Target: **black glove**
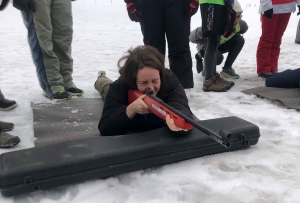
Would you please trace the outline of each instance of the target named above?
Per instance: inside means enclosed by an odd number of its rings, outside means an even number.
[[[271,19],[273,14],[273,9],[274,8],[270,9],[264,12],[264,14],[266,17]]]
[[[298,10],[297,17],[300,13],[300,6],[298,6]]]
[[[35,12],[35,7],[34,3],[30,0],[13,0],[13,6],[19,10],[24,11],[28,11],[32,10],[30,11]]]
[[[183,13],[188,16],[192,16],[198,11],[199,5],[199,0],[186,0],[185,2],[185,6],[183,8]]]
[[[129,18],[132,20],[130,21],[141,22],[142,20],[143,14],[139,11],[138,4],[134,1],[136,0],[126,0],[128,1],[124,1],[126,2],[126,6]]]
[[[203,62],[202,53],[201,55],[200,50],[195,56],[196,61],[196,65],[197,73],[199,73],[203,71]]]
[[[0,11],[4,10],[8,4],[9,0],[3,0],[1,4],[0,5]]]

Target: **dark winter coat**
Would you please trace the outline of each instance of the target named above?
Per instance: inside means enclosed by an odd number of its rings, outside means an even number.
[[[151,130],[166,126],[165,121],[151,113],[143,115],[137,114],[131,119],[127,116],[126,111],[127,106],[129,105],[128,100],[128,89],[124,88],[118,79],[110,85],[105,101],[101,119],[99,123],[98,128],[102,136],[106,136],[119,135],[138,132]],[[184,90],[179,81],[174,74],[170,74],[172,75],[167,76],[167,82],[164,102],[174,108],[180,111],[186,115],[192,118],[192,113],[189,107],[186,95]]]

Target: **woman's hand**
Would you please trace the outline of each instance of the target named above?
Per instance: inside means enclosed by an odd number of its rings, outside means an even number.
[[[126,111],[126,113],[129,118],[133,118],[136,114],[145,114],[149,113],[149,111],[148,106],[144,103],[143,99],[144,99],[146,95],[142,95],[133,102],[127,106]]]
[[[175,125],[174,120],[170,118],[169,113],[166,117],[166,122],[170,130],[175,131],[187,131],[187,129],[183,129]]]

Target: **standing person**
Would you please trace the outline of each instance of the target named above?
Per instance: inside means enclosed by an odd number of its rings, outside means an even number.
[[[217,59],[216,65],[220,65],[224,59],[223,54],[228,52],[226,60],[221,72],[220,73],[223,77],[237,79],[239,78],[239,76],[232,67],[234,62],[240,53],[244,45],[245,41],[244,37],[242,35],[248,30],[248,26],[245,21],[241,20],[243,11],[238,1],[236,0],[234,3],[233,9],[236,13],[236,19],[234,22],[234,30],[230,36],[228,37],[221,36],[220,45],[218,48]],[[195,56],[197,63],[197,72],[200,73],[203,69],[203,58],[205,54],[205,50],[207,45],[207,38],[202,37],[202,29],[203,28],[199,27],[192,31],[189,37],[190,41],[197,44],[197,48],[198,52]],[[203,71],[201,75],[205,76],[205,71]]]
[[[190,23],[191,17],[197,12],[199,5],[199,0],[125,0],[129,17],[133,21],[140,22],[144,44],[152,46],[156,48],[164,55],[166,54],[166,40],[167,38],[169,54],[168,57],[171,71],[174,73],[181,83],[184,89],[190,89],[194,87],[192,68],[192,62],[189,44]]]
[[[166,126],[173,131],[185,131],[174,124],[174,121],[168,115],[166,121],[149,112],[148,106],[143,102],[144,94],[131,103],[128,102],[128,90],[137,90],[145,94],[148,88],[152,90],[154,95],[172,107],[183,113],[187,116],[194,118],[189,107],[186,95],[182,86],[174,74],[164,67],[164,56],[154,48],[146,45],[147,46],[139,46],[133,49],[128,50],[127,54],[121,58],[118,62],[120,76],[117,80],[113,82],[105,76],[104,72],[99,72],[99,76],[95,84],[95,88],[99,91],[102,97],[105,98],[103,112],[98,127],[100,131],[101,135],[105,136],[125,134],[127,132],[137,132],[150,130]]]
[[[270,0],[263,0],[260,4],[259,12],[261,15],[261,23],[262,33],[258,45],[256,54],[257,68],[257,73],[259,77],[266,78],[278,72],[278,61],[280,53],[280,48],[282,37],[285,31],[290,18],[292,12],[296,10],[296,1],[298,6],[300,6],[300,0],[278,0],[274,1]]]
[[[73,31],[73,23],[71,5],[71,0],[13,0],[14,7],[21,10],[25,25],[28,30],[28,39],[33,59],[35,64],[40,85],[44,91],[45,96],[58,100],[64,100],[69,99],[73,96],[79,96],[83,94],[83,90],[77,88],[73,82],[72,74],[73,72],[73,60],[71,54],[71,47]]]
[[[216,71],[217,51],[220,44],[221,36],[222,34],[227,37],[233,30],[233,20],[235,20],[235,13],[232,9],[232,6],[235,0],[200,0],[200,7],[202,22],[202,36],[208,38],[207,46],[204,57],[205,65],[204,63],[205,75],[205,79],[203,83],[203,91],[211,91],[220,92],[229,90],[235,83],[229,81],[223,80],[220,76]]]

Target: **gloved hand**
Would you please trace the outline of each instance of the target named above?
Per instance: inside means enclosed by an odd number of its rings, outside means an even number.
[[[188,16],[192,16],[198,11],[199,5],[199,0],[186,0],[185,3],[185,5],[183,9],[183,13]]]
[[[30,0],[13,0],[13,6],[19,10],[24,11],[28,11],[32,10],[30,11],[35,12],[35,7],[34,3]]]
[[[200,54],[200,50],[195,56],[196,61],[196,65],[197,73],[201,73],[203,70],[203,58],[201,57],[203,57],[201,53]]]
[[[143,14],[138,10],[138,6],[136,2],[134,1],[136,0],[126,0],[128,1],[124,1],[126,2],[126,6],[129,18],[132,20],[130,21],[141,22],[142,20]]]
[[[230,5],[234,3],[234,0],[224,0],[225,3]]]
[[[264,12],[264,14],[266,17],[271,19],[273,14],[273,9],[274,8],[270,9]]]
[[[297,17],[300,13],[300,6],[298,6],[298,10]]]
[[[2,0],[2,3],[0,5],[0,11],[4,10],[8,4],[9,0]]]

